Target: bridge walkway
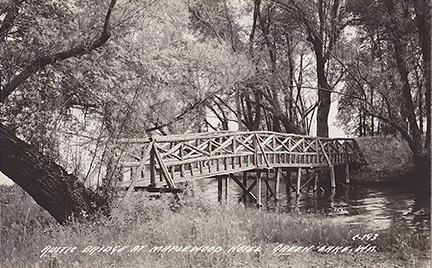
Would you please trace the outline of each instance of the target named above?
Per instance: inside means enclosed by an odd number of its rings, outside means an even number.
[[[283,172],[297,171],[297,182],[295,187],[290,184],[297,193],[314,179],[316,189],[318,176],[316,171],[314,178],[309,178],[309,170],[318,170],[329,169],[331,173],[331,186],[335,187],[336,183],[334,167],[345,165],[345,179],[349,184],[349,163],[364,163],[364,158],[355,140],[351,138],[326,138],[262,131],[253,132],[218,132],[178,135],[162,136],[149,139],[128,139],[122,140],[124,152],[121,163],[123,178],[122,185],[130,189],[144,188],[150,191],[168,191],[177,192],[176,184],[180,182],[209,178],[219,178],[219,188],[224,187],[222,182],[232,179],[243,189],[245,194],[259,203],[260,198],[253,195],[252,190],[256,185],[260,186],[262,172],[274,172],[275,190],[270,187],[267,176],[264,180],[270,191],[277,197],[277,188],[281,177],[288,181],[291,175]],[[251,172],[255,172],[255,182],[247,187],[245,177]],[[301,185],[302,169],[307,171],[307,183]],[[243,182],[235,174],[243,173]]]

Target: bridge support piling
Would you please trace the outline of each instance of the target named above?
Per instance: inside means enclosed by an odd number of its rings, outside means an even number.
[[[319,175],[319,171],[317,170],[315,171],[314,180],[314,186],[313,191],[315,192],[317,191],[319,182],[318,181]]]
[[[243,172],[243,180],[242,182],[246,189],[243,189],[243,202],[246,203],[247,201],[247,196],[248,194],[246,188],[247,190],[247,172],[245,172],[247,171]]]
[[[274,197],[275,201],[279,200],[280,182],[281,170],[280,168],[276,168],[275,173],[275,192]]]
[[[221,204],[227,205],[228,203],[228,197],[229,175],[225,176],[219,176],[218,179],[218,202]]]
[[[179,190],[173,183],[207,178],[218,179],[218,201],[225,204],[228,199],[229,180],[231,179],[242,188],[242,201],[249,201],[247,196],[260,207],[262,201],[263,179],[266,187],[267,198],[274,196],[275,201],[280,199],[280,180],[285,179],[287,195],[294,191],[299,196],[300,192],[314,180],[313,188],[315,192],[325,187],[319,183],[330,179],[331,189],[336,189],[336,179],[349,185],[350,181],[350,166],[348,162],[363,163],[364,159],[354,139],[333,139],[301,136],[273,132],[257,131],[259,132],[217,133],[206,133],[155,137],[151,139],[126,139],[121,142],[128,146],[127,152],[121,161],[125,173],[129,173],[131,190],[139,187],[154,191],[165,191],[167,185],[171,193]],[[306,168],[307,179],[302,178],[302,171]],[[252,192],[256,185],[259,189]],[[271,181],[274,175],[275,185]],[[243,172],[243,183],[240,176]],[[248,187],[248,179],[252,180]],[[166,184],[162,184],[165,178]],[[258,197],[254,196],[258,191]]]
[[[345,166],[345,180],[346,184],[350,184],[350,180],[349,167],[349,163],[346,163]]]
[[[331,183],[331,188],[336,188],[336,184],[335,171],[335,167],[333,166],[330,167]]]
[[[270,188],[269,185],[268,180],[269,182],[269,170],[266,170],[266,176],[264,180],[265,180],[266,188],[266,198],[270,197],[269,196],[269,189],[270,191],[272,190],[268,188]]]
[[[270,170],[266,170],[266,178],[265,176],[264,181],[266,185],[266,196],[267,198],[273,196],[274,196],[274,192],[269,183],[269,176]]]
[[[228,207],[228,195],[229,189],[228,191],[229,185],[229,175],[226,176],[225,175],[223,179],[225,188],[224,199],[226,207]]]
[[[298,168],[297,173],[297,181],[296,194],[298,195],[300,194],[301,186],[301,173],[302,169],[300,168]]]
[[[222,204],[223,192],[223,184],[222,177],[218,177],[218,201],[221,205]]]
[[[152,148],[150,152],[150,185],[151,187],[155,187],[156,183],[156,177],[155,160],[155,150],[153,145]]]
[[[261,181],[262,181],[261,175],[261,171],[257,171],[258,190],[257,205],[259,207],[263,206],[262,205],[261,199],[262,197],[262,185]]]

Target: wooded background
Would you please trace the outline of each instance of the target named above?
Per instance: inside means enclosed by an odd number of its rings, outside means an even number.
[[[61,223],[71,215],[85,214],[109,203],[113,187],[120,178],[116,148],[118,139],[151,135],[228,130],[230,122],[237,122],[240,130],[264,130],[292,133],[310,134],[312,122],[316,122],[316,136],[328,137],[328,117],[331,105],[338,105],[337,123],[349,136],[382,135],[400,136],[408,142],[417,169],[422,170],[423,184],[429,182],[431,113],[430,24],[430,1],[375,0],[270,0],[161,0],[147,1],[125,0],[98,1],[84,0],[51,0],[45,1],[8,0],[0,2],[0,59],[2,147],[1,171],[27,191]],[[88,192],[87,184],[91,184],[97,190]]]

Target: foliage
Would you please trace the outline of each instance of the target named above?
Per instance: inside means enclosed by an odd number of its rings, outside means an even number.
[[[415,157],[422,154],[422,145],[427,148],[430,140],[419,137],[425,132],[429,133],[430,126],[426,126],[425,121],[430,122],[430,114],[426,111],[430,110],[430,77],[429,71],[430,61],[424,52],[422,38],[430,39],[430,33],[424,32],[419,23],[421,19],[430,20],[430,8],[422,11],[416,7],[423,1],[399,1],[379,2],[367,1],[357,2],[353,1],[348,5],[348,9],[356,19],[352,21],[358,31],[355,39],[358,48],[351,60],[352,75],[347,77],[345,89],[347,94],[341,98],[339,109],[339,119],[341,119],[341,125],[348,125],[347,132],[363,135],[370,134],[395,134],[396,130],[407,140]]]
[[[235,55],[213,42],[197,42],[195,37],[189,33],[187,25],[187,6],[183,1],[173,5],[170,1],[153,3],[126,1],[115,6],[112,22],[112,36],[105,46],[86,55],[68,59],[45,67],[25,81],[1,108],[1,122],[14,129],[19,137],[32,144],[83,180],[102,185],[101,180],[115,181],[117,165],[112,148],[119,138],[143,137],[150,129],[160,130],[162,134],[202,131],[206,112],[202,104],[217,93],[221,96],[231,93],[233,84],[249,74],[250,68],[242,54]],[[34,53],[26,50],[46,49],[43,55],[67,49],[75,44],[66,43],[69,39],[76,43],[87,42],[96,34],[102,20],[100,16],[88,16],[93,13],[104,14],[105,6],[100,7],[84,1],[79,9],[71,3],[60,5],[49,2],[45,4],[51,11],[70,16],[69,20],[58,19],[50,22],[50,17],[39,19],[38,3],[26,4],[21,8],[24,15],[19,17],[14,27],[21,28],[21,20],[35,20],[33,31],[23,31],[22,39],[10,33],[2,44],[4,55],[21,55],[25,58],[2,57],[12,62],[3,62],[5,73],[11,73],[2,77],[2,85],[11,79],[13,69],[25,68],[24,62],[31,62]],[[34,39],[35,34],[46,43],[24,43],[28,39]],[[48,23],[56,23],[57,34],[45,33],[51,27]]]
[[[166,0],[154,1],[116,0],[97,2],[88,0],[70,1],[20,1],[2,1],[0,13],[0,80],[2,91],[1,123],[14,130],[17,136],[65,168],[81,182],[98,187],[101,192],[114,199],[112,189],[121,177],[119,160],[123,152],[118,140],[157,135],[229,129],[231,121],[237,121],[240,130],[266,130],[310,134],[313,120],[317,122],[317,135],[328,136],[328,118],[333,92],[342,85],[344,90],[339,98],[339,121],[349,134],[394,134],[396,129],[405,138],[412,152],[415,165],[429,167],[430,104],[430,31],[421,25],[430,25],[430,9],[425,1],[331,1],[319,0],[308,3],[293,0],[251,1],[178,1]],[[208,119],[213,115],[220,122],[216,125]]]
[[[368,165],[363,166],[353,172],[353,180],[361,182],[394,182],[398,180],[406,180],[411,174],[415,173],[412,157],[412,153],[409,149],[409,147],[405,140],[390,136],[388,137],[360,137],[356,139]]]

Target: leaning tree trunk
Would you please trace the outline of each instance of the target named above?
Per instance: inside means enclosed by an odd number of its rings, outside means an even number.
[[[78,218],[82,218],[86,215],[92,215],[100,208],[106,208],[107,203],[105,199],[100,197],[89,189],[85,188],[83,184],[78,181],[76,177],[68,173],[60,166],[41,153],[34,147],[17,138],[11,131],[1,124],[1,171],[20,186],[33,197],[36,202],[45,209],[60,223],[66,223],[71,217]]]

